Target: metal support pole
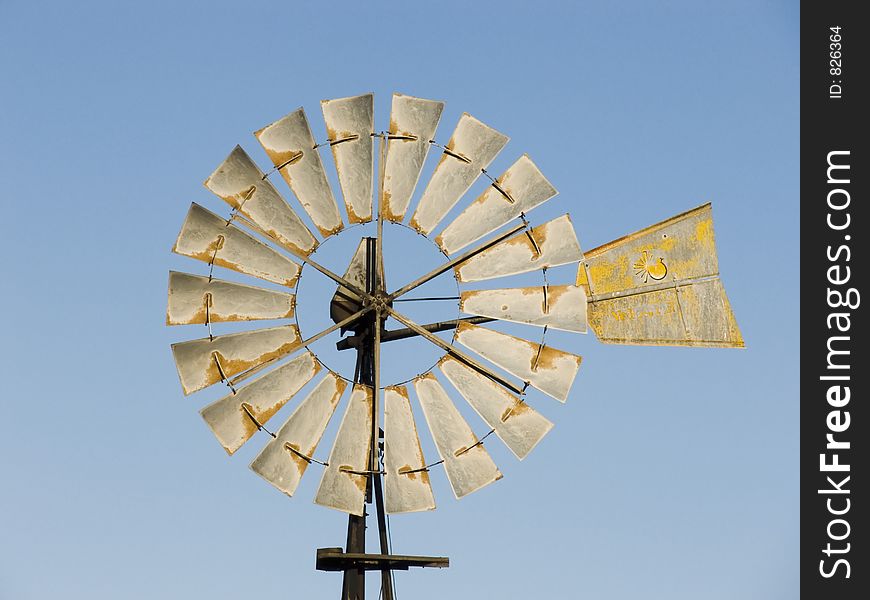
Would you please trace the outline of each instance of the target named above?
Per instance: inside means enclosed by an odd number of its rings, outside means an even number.
[[[368,480],[366,502],[371,504],[374,499],[377,518],[381,554],[386,555],[390,554],[383,497],[383,492],[379,461],[381,430],[379,426],[380,406],[380,335],[383,324],[383,313],[378,309],[364,316],[368,326],[360,334],[364,341],[358,349],[357,364],[357,383],[373,387],[372,418],[372,443],[368,470],[372,473]],[[346,553],[365,554],[366,513],[363,517],[349,515]],[[367,238],[366,292],[375,294],[383,292],[381,278],[376,260],[378,239]],[[342,600],[365,600],[365,571],[361,569],[347,569],[344,573]],[[394,600],[391,569],[382,569],[381,573],[383,600]]]
[[[349,515],[346,549],[347,553],[365,553],[365,542],[366,516]],[[344,572],[343,583],[342,600],[364,600],[365,596],[365,571],[361,569],[349,569]]]

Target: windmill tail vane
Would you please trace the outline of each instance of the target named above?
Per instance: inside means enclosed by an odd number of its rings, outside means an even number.
[[[166,325],[207,325],[209,336],[171,345],[184,395],[224,382],[229,392],[199,412],[229,456],[261,431],[269,438],[249,468],[284,494],[294,497],[303,475],[313,463],[322,472],[314,503],[348,513],[347,548],[320,548],[316,568],[344,572],[343,598],[363,598],[365,570],[381,570],[384,597],[393,599],[392,569],[448,566],[447,558],[391,554],[384,514],[434,510],[435,504],[430,475],[440,466],[458,499],[503,478],[484,443],[494,433],[519,460],[525,458],[554,426],[529,403],[529,387],[564,404],[583,360],[579,355],[546,344],[549,329],[585,334],[588,325],[602,343],[742,348],[743,341],[719,276],[710,203],[583,253],[568,213],[533,227],[527,216],[558,193],[529,156],[523,153],[497,178],[486,171],[510,138],[464,112],[444,145],[435,140],[445,103],[394,93],[388,130],[375,129],[373,93],[320,102],[327,139],[318,143],[302,107],[253,133],[274,165],[266,172],[238,145],[205,181],[205,187],[230,206],[228,218],[192,203],[172,251],[206,264],[207,274],[170,273]],[[438,301],[444,297],[408,298],[405,294],[449,272],[460,286],[540,271],[541,286],[461,289],[457,298],[463,318],[419,324],[397,309],[402,301]],[[384,223],[411,227],[448,258],[441,266],[399,287],[388,289],[384,263]],[[296,319],[297,288],[304,266],[310,266],[337,286],[328,311],[334,325],[312,335],[296,322],[215,336],[213,323]],[[445,351],[439,363],[405,385],[381,382],[381,344],[417,336]],[[377,235],[361,238],[341,276],[315,258],[321,242],[335,235],[352,235],[350,225],[376,221]],[[357,350],[355,372],[343,375],[328,369],[310,347],[324,338],[346,334],[336,348]],[[365,554],[366,504],[375,503],[381,554]],[[349,397],[328,457],[319,450],[320,442],[348,389]],[[320,148],[330,148],[345,210],[341,209],[325,172]],[[413,205],[423,166],[433,147],[442,150],[434,171]],[[269,288],[215,278],[215,267],[268,282]],[[576,280],[550,283],[548,268],[577,264]],[[498,330],[501,321],[539,329],[533,341]],[[455,404],[461,398],[488,427],[477,434]],[[425,458],[417,424],[425,422],[439,458]],[[270,176],[278,172],[299,203],[295,208],[285,200]],[[294,407],[281,426],[271,431],[265,425],[292,400]],[[459,206],[481,174],[490,183],[481,194]],[[452,343],[435,332],[454,330]],[[387,319],[400,323],[402,329],[386,329]],[[442,224],[458,205],[459,215]]]
[[[599,340],[605,343],[715,347],[743,347],[744,343],[720,279],[715,244],[711,204],[708,203],[587,252],[578,269],[576,285],[583,287],[587,293],[589,323]]]

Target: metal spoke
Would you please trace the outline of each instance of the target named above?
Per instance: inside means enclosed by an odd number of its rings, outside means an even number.
[[[334,273],[313,260],[310,257],[296,256],[305,263],[310,265],[331,279],[357,294],[362,299],[373,301],[374,297],[356,285],[350,282],[344,278]]]
[[[383,196],[384,180],[384,173],[386,153],[386,141],[384,136],[379,137],[379,175],[378,198],[377,236],[376,249],[376,263],[377,285],[376,292],[381,293],[386,293],[386,288],[383,255],[383,207],[381,201]]]
[[[490,317],[473,316],[421,325],[420,327],[432,333],[457,328],[461,323],[482,324],[498,320]],[[417,332],[409,328],[390,330],[383,332],[382,339],[383,342],[408,338],[418,335]]]
[[[515,385],[492,371],[480,363],[425,329],[418,324],[397,312],[387,305],[386,309],[390,316],[391,316],[416,333],[422,336],[434,344],[438,346],[459,360],[508,389],[518,394],[523,394],[523,389]]]
[[[381,361],[380,346],[384,315],[382,307],[377,307],[374,320],[372,365],[373,369],[373,399],[372,440],[370,469],[374,474],[372,479],[376,508],[381,553],[386,555],[390,553],[385,520],[385,508],[379,462],[378,449],[380,411]],[[383,256],[383,207],[381,201],[383,197],[386,149],[387,146],[385,136],[379,136],[379,169],[377,234],[375,242],[375,296],[382,297],[386,290]],[[381,572],[381,582],[384,600],[394,600],[392,571],[384,568]]]
[[[368,306],[361,309],[352,315],[341,321],[331,326],[317,334],[306,339],[300,344],[303,346],[307,346],[317,341],[323,337],[347,325],[351,324],[372,310],[374,306]]]
[[[426,324],[419,326],[431,332],[436,332],[454,329],[461,323],[480,324],[487,323],[498,320],[491,317],[472,316],[457,319]],[[392,330],[383,330],[380,341],[385,342],[409,338],[419,335],[417,332],[409,328]],[[339,340],[336,344],[337,350],[344,350],[358,347],[361,339],[355,335]]]
[[[408,292],[462,263],[482,252],[512,236],[525,228],[526,224],[520,224],[511,229],[499,236],[447,262],[430,272],[389,295],[388,300],[394,300]]]
[[[305,347],[319,340],[325,336],[345,326],[353,323],[372,310],[374,306],[367,306],[358,311],[345,319],[300,342],[298,347]],[[228,381],[229,384],[234,385],[245,380],[285,357],[281,356],[276,358],[271,359],[236,376]]]
[[[410,298],[396,299],[395,302],[409,302],[432,301],[444,301],[459,300],[462,298],[459,296],[442,296],[440,297],[422,297]]]

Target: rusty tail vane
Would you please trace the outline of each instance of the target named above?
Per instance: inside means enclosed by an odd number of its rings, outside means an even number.
[[[605,343],[624,344],[730,347],[743,347],[744,343],[719,276],[711,207],[709,203],[589,251],[578,269],[577,284],[587,290],[589,323],[599,340]]]

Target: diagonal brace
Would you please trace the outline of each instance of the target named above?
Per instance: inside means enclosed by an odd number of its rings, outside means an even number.
[[[397,312],[392,308],[386,305],[385,309],[391,316],[416,333],[424,337],[431,342],[446,351],[450,355],[506,388],[517,394],[522,395],[524,390],[495,373],[485,366],[435,335],[418,324]]]
[[[522,224],[516,226],[499,236],[445,263],[433,270],[389,295],[387,300],[392,301],[399,297],[434,278],[466,261],[480,253],[501,242],[525,228],[526,224]]]

